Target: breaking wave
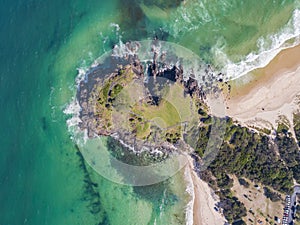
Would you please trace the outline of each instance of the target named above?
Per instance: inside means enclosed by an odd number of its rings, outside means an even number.
[[[289,48],[294,47],[300,43],[300,10],[296,9],[293,13],[292,17],[289,21],[278,33],[272,34],[265,38],[259,38],[257,45],[259,49],[258,53],[252,52],[244,57],[240,62],[236,63],[232,62],[224,52],[223,49],[216,47],[214,49],[214,55],[217,62],[224,66],[223,67],[222,72],[226,74],[228,80],[233,80],[238,78],[244,75],[255,69],[264,67],[280,52],[285,49]]]
[[[191,200],[189,202],[186,206],[186,225],[193,225],[193,211],[195,198],[194,187],[193,181],[191,176],[191,172],[189,168],[187,167],[186,166],[184,174],[186,183],[187,185],[186,192],[191,196]]]

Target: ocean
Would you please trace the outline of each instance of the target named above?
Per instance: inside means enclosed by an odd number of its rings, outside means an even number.
[[[237,1],[231,0],[218,1],[198,0],[173,1],[151,0],[134,0],[88,1],[78,0],[68,1],[16,0],[12,1],[2,0],[0,11],[0,94],[1,117],[0,142],[1,149],[0,158],[0,224],[11,225],[27,224],[31,225],[84,224],[110,224],[114,225],[155,224],[187,224],[187,204],[192,199],[186,190],[188,186],[183,170],[164,182],[144,187],[136,187],[114,183],[95,172],[83,159],[76,146],[76,139],[68,126],[67,121],[71,117],[64,112],[73,101],[76,91],[76,79],[81,70],[86,70],[99,56],[112,49],[113,45],[132,40],[149,40],[154,37],[178,44],[194,52],[205,62],[213,65],[231,79],[241,76],[251,69],[265,65],[282,49],[298,44],[300,31],[300,3],[296,0]],[[103,149],[111,146],[103,144]]]

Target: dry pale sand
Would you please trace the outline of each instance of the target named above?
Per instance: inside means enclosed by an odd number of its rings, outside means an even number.
[[[292,125],[292,115],[295,110],[299,109],[300,83],[300,45],[296,46],[296,47],[284,50],[280,53],[265,67],[257,70],[231,82],[232,91],[231,91],[230,96],[226,101],[227,109],[226,114],[236,119],[246,125],[254,126],[258,128],[266,128],[270,129],[275,128],[280,115],[282,115],[289,120],[290,125]]]
[[[226,100],[226,114],[246,125],[253,126],[259,128],[276,128],[279,116],[284,115],[292,124],[292,113],[299,108],[300,98],[300,45],[293,48],[287,49],[281,52],[265,67],[254,71],[240,78],[230,82],[231,88],[230,96]],[[189,166],[193,181],[195,197],[194,199],[193,218],[195,225],[223,225],[226,219],[219,213],[214,210],[214,206],[218,199],[214,194],[211,188],[205,182],[198,178],[197,174],[193,170],[193,165],[191,161]]]
[[[218,212],[214,209],[215,205],[218,201],[218,196],[215,195],[213,191],[209,186],[207,186],[209,185],[199,178],[193,169],[193,164],[191,159],[189,167],[193,183],[194,191],[194,198],[193,217],[194,225],[223,225],[226,221],[224,217]]]

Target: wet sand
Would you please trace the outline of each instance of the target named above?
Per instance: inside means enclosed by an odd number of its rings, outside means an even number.
[[[232,89],[230,95],[226,102],[227,108],[226,114],[243,123],[246,125],[254,126],[260,128],[266,128],[271,129],[276,127],[279,117],[283,115],[289,122],[292,126],[292,115],[295,110],[299,109],[300,83],[300,44],[298,46],[288,49],[282,51],[265,67],[254,71],[240,78],[230,82]]]
[[[292,126],[292,116],[295,111],[300,109],[300,44],[298,46],[281,51],[266,67],[257,69],[246,75],[230,82],[231,87],[231,91],[229,95],[226,99],[226,114],[245,125],[257,128],[262,128],[275,129],[279,119],[282,114],[289,122]],[[190,169],[194,187],[194,200],[193,219],[195,225],[218,224],[216,225],[224,224],[225,220],[221,215],[214,210],[215,203],[217,202],[217,198],[209,187],[208,184],[201,180],[193,170],[192,162],[190,162]]]
[[[218,197],[208,185],[208,184],[199,178],[193,169],[193,164],[191,159],[189,166],[194,188],[194,196],[193,217],[194,225],[221,225],[225,223],[225,218],[218,212],[214,209],[215,205],[219,200]]]

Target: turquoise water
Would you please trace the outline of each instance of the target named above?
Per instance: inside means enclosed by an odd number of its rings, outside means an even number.
[[[268,35],[282,33],[284,26],[292,17],[294,11],[297,7],[298,1],[259,1],[219,1],[185,1],[185,5],[178,6],[177,1],[140,1],[136,0],[86,1],[79,0],[69,1],[53,1],[31,0],[8,1],[2,0],[0,11],[0,64],[1,119],[0,140],[1,151],[0,156],[0,224],[12,225],[27,224],[130,224],[184,224],[185,207],[189,199],[185,191],[186,186],[182,171],[166,182],[145,188],[139,188],[115,184],[101,177],[82,161],[66,124],[67,117],[63,112],[75,93],[74,80],[78,73],[77,68],[87,67],[98,57],[120,41],[148,39],[156,35],[161,39],[178,43],[192,50],[206,61],[221,65],[225,61],[217,57],[216,50],[222,50],[232,62],[238,61],[251,52],[258,52],[257,39],[264,37],[268,40]],[[266,48],[272,48],[271,44],[265,44]],[[119,24],[120,30],[113,24]],[[290,28],[289,33],[296,32]]]

